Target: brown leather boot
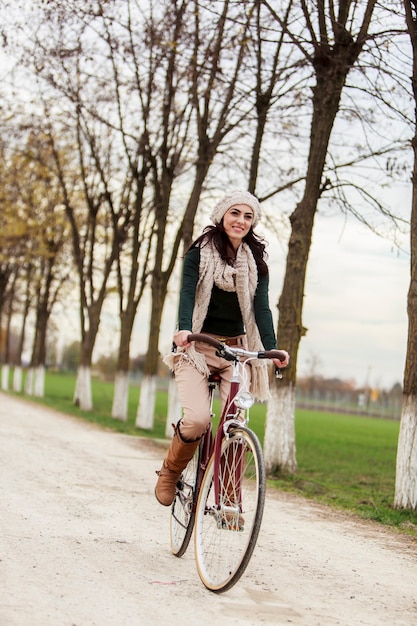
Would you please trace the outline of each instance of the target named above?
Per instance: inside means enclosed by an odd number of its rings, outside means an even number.
[[[175,496],[176,485],[184,469],[193,456],[200,441],[186,442],[181,437],[178,426],[177,426],[165,459],[164,460],[161,469],[157,472],[158,478],[155,490],[155,496],[159,503],[165,506],[171,506]]]

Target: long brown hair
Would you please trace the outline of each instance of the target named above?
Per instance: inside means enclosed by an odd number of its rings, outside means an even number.
[[[223,226],[223,220],[217,225],[210,225],[205,228],[202,233],[190,246],[190,250],[196,247],[200,247],[211,241],[212,241],[219,253],[221,258],[229,264],[233,264],[235,256],[233,248]],[[264,240],[254,233],[252,226],[243,240],[249,247],[253,255],[257,266],[259,276],[268,274],[268,267],[266,261],[267,256],[266,249],[266,244]]]

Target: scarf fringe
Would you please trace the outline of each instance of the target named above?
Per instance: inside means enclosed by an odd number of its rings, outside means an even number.
[[[187,362],[191,364],[202,374],[208,377],[210,373],[205,357],[195,349],[194,345],[192,345],[187,349],[178,347],[176,352],[171,352],[163,358],[163,361],[169,368],[172,372],[178,366],[180,366],[183,362]]]
[[[259,402],[263,402],[267,401],[270,397],[269,382],[269,376],[268,367],[267,363],[258,361],[257,363],[252,362],[251,373],[252,377],[251,382],[251,391],[254,396]]]

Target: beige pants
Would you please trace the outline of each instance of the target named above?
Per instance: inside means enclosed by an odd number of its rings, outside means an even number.
[[[207,377],[199,372],[195,367],[185,360],[182,360],[173,367],[180,400],[183,408],[183,415],[180,425],[180,431],[182,438],[186,441],[194,441],[202,436],[206,430],[211,420],[209,389]],[[228,397],[233,370],[233,364],[216,355],[216,349],[203,342],[195,342],[195,349],[205,355],[207,364],[211,373],[219,373],[221,377],[220,392],[222,409]],[[241,338],[241,347],[246,347],[246,338],[243,334]],[[247,366],[248,374],[250,381],[250,367]]]

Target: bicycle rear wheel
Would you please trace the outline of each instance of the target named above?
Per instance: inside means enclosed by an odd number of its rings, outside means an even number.
[[[243,427],[232,430],[230,435],[222,444],[219,472],[220,507],[216,505],[213,486],[214,464],[214,454],[211,458],[202,482],[196,509],[194,544],[198,573],[204,585],[210,590],[216,592],[223,592],[229,589],[240,579],[248,564],[255,547],[261,524],[265,499],[266,479],[262,450],[258,438],[251,430]]]
[[[180,557],[184,554],[189,544],[193,531],[195,516],[195,501],[196,497],[195,490],[199,465],[200,452],[201,446],[199,446],[194,455],[184,470],[181,477],[177,483],[176,494],[171,508],[170,527],[170,533],[171,551],[175,556]]]

